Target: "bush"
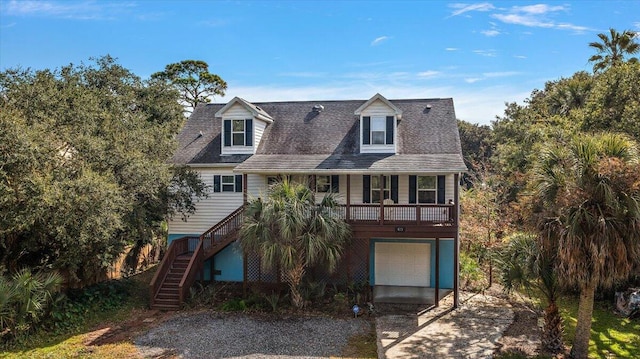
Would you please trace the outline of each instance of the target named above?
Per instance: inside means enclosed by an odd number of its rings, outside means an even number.
[[[49,309],[62,284],[62,277],[56,273],[32,273],[30,269],[25,268],[16,273],[10,278],[0,277],[0,338],[12,340],[25,336],[37,329],[50,313]]]
[[[460,252],[460,266],[461,286],[464,288],[478,289],[484,286],[485,279],[484,274],[477,261],[464,252]]]

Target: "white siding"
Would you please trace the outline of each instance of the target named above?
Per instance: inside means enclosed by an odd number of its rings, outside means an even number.
[[[397,135],[397,124],[394,128],[394,145],[363,145],[362,142],[363,135],[362,116],[382,116],[386,118],[386,116],[395,116],[395,112],[382,101],[378,99],[365,108],[361,113],[360,132],[360,153],[396,153]]]
[[[186,222],[181,219],[179,215],[175,216],[173,220],[169,222],[169,234],[196,234],[204,232],[242,205],[243,199],[243,192],[213,192],[213,175],[235,175],[233,168],[229,168],[209,169],[195,169],[201,174],[201,178],[207,185],[211,186],[209,194],[209,198],[200,200],[196,206],[196,212],[188,217]]]
[[[224,113],[224,118],[230,118],[241,119],[252,118],[253,114],[244,106],[239,103],[235,103],[231,108],[227,109]]]
[[[253,153],[255,153],[257,149],[262,137],[267,124],[264,121],[260,120],[254,119],[253,124],[254,127],[253,132],[254,136],[253,149]]]
[[[445,184],[446,182],[445,191],[445,203],[449,203],[451,201],[455,202],[454,193],[455,183],[455,178],[453,174],[448,174],[447,176],[446,174],[446,179]]]

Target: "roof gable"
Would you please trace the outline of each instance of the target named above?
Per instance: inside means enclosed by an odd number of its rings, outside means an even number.
[[[273,122],[273,118],[265,111],[260,107],[253,104],[239,97],[235,97],[230,101],[217,112],[216,111],[215,117],[223,117],[225,112],[233,107],[234,105],[239,104],[246,108],[256,118],[264,121],[269,123]]]
[[[397,119],[402,119],[402,111],[383,96],[378,93],[367,101],[357,109],[355,110],[354,115],[360,116],[364,110],[376,101],[381,101],[392,110],[395,114]]]

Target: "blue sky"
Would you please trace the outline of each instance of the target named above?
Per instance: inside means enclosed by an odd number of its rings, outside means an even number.
[[[211,72],[219,74],[228,84],[227,96],[214,98],[214,102],[226,102],[237,95],[253,102],[299,100],[366,99],[379,92],[389,99],[398,98],[453,97],[457,117],[470,122],[487,124],[503,113],[507,101],[523,101],[534,88],[542,88],[545,82],[592,68],[587,59],[594,53],[587,45],[610,27],[640,31],[640,1],[508,1],[496,2],[388,1],[373,2],[285,1],[14,1],[0,0],[0,70],[16,67],[53,68],[107,54],[117,58],[121,64],[143,78],[163,69],[166,64],[187,59],[199,59],[208,62]]]

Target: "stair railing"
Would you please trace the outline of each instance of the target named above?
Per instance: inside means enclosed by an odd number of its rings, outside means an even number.
[[[201,235],[200,239],[203,245],[203,249],[205,252],[209,250],[218,243],[223,241],[226,237],[239,229],[243,222],[244,206],[240,206],[236,210],[220,221],[215,225]]]
[[[173,263],[178,256],[189,251],[189,237],[186,236],[172,241],[158,267],[150,284],[150,297],[151,305],[155,304],[155,299]]]
[[[196,280],[197,273],[201,271],[204,263],[203,257],[204,255],[203,251],[202,240],[200,239],[190,259],[189,263],[179,284],[179,301],[181,305],[186,300],[190,288]]]

